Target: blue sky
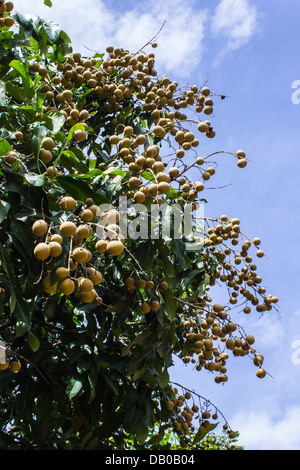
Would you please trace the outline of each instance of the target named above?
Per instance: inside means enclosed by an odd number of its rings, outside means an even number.
[[[213,124],[217,134],[215,140],[201,143],[198,149],[201,156],[219,150],[233,151],[244,149],[250,161],[245,170],[240,170],[229,156],[220,155],[212,186],[229,185],[221,190],[207,190],[204,196],[209,200],[204,215],[215,217],[225,214],[240,218],[245,233],[251,238],[259,235],[267,257],[257,263],[266,289],[279,298],[280,318],[275,311],[268,312],[261,318],[256,314],[235,319],[256,337],[255,347],[265,356],[264,366],[271,375],[262,380],[255,378],[255,368],[247,358],[235,358],[228,364],[229,380],[222,386],[215,384],[212,375],[197,372],[176,362],[172,375],[173,379],[207,397],[222,410],[232,427],[240,431],[240,442],[247,449],[300,450],[300,408],[299,393],[300,365],[292,361],[293,342],[300,340],[299,271],[298,245],[300,226],[298,204],[300,193],[299,177],[300,105],[292,103],[292,83],[300,78],[299,54],[300,42],[299,18],[300,4],[298,0],[267,0],[208,0],[189,1],[167,0],[162,4],[152,1],[110,1],[105,3],[101,0],[53,0],[53,9],[46,8],[41,1],[15,0],[16,11],[37,14],[57,22],[70,36],[76,50],[89,54],[85,47],[101,52],[109,45],[125,47],[134,52],[142,46],[158,31],[165,19],[166,24],[160,35],[155,53],[158,72],[182,84],[203,84],[208,78],[208,85],[213,92],[231,97],[223,101],[215,100]]]

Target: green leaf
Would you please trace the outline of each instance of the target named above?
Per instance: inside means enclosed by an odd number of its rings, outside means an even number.
[[[13,151],[13,147],[4,139],[1,138],[0,141],[0,156],[2,156],[11,151]]]
[[[32,98],[34,94],[34,90],[33,83],[30,76],[25,67],[21,62],[17,60],[13,60],[10,64],[10,65],[20,76],[22,80],[23,86],[25,92],[26,98]]]
[[[76,200],[84,202],[88,198],[92,198],[95,204],[99,205],[105,203],[109,203],[109,200],[105,196],[101,194],[91,190],[90,185],[85,182],[75,179],[69,176],[63,175],[65,176],[57,176],[56,180],[65,191]]]
[[[9,210],[11,206],[9,202],[1,200],[0,201],[0,222],[1,224],[6,217]]]
[[[173,293],[171,289],[168,289],[163,292],[164,304],[165,310],[168,317],[171,322],[173,320],[176,313],[176,309],[177,305],[176,301],[174,298]]]
[[[169,375],[168,370],[166,367],[161,375],[159,383],[162,388],[166,388],[168,386],[170,378]]]
[[[29,345],[33,352],[39,351],[38,350],[40,346],[40,342],[38,338],[32,333],[30,332],[28,336],[28,341]]]
[[[216,424],[211,424],[210,427],[209,427],[203,431],[200,427],[194,437],[193,441],[193,445],[194,445],[201,441],[206,435],[217,427],[218,423],[214,423]]]
[[[70,379],[66,389],[66,392],[70,399],[75,397],[81,390],[83,386],[82,378],[81,377],[77,377],[75,376]]]
[[[42,116],[41,121],[44,121],[48,128],[55,134],[62,128],[65,122],[65,118],[63,114],[62,113],[58,111],[52,110],[53,111],[49,111],[44,115]]]

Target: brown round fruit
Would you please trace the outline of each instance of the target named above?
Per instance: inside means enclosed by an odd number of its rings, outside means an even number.
[[[75,283],[69,278],[65,278],[67,279],[62,280],[59,285],[59,289],[63,294],[68,295],[69,295],[74,292],[75,288]]]
[[[34,249],[34,256],[39,260],[44,260],[48,258],[50,254],[50,248],[48,244],[44,243],[38,243]]]
[[[32,230],[35,235],[39,237],[45,236],[48,230],[48,224],[42,219],[38,219],[40,220],[35,221],[32,226]]]
[[[111,240],[107,245],[107,250],[109,254],[115,256],[119,255],[123,252],[124,248],[124,246],[122,242],[117,240]]]
[[[72,237],[76,232],[76,225],[72,222],[65,222],[60,225],[60,232],[62,236],[68,237]]]

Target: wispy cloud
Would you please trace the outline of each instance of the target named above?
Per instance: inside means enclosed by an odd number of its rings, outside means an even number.
[[[236,49],[248,43],[249,41],[256,32],[259,24],[259,13],[256,7],[247,0],[221,0],[216,9],[211,24],[211,31],[214,36],[222,36],[227,42],[226,46],[230,49]]]
[[[234,428],[235,424],[240,434],[240,444],[245,446],[245,450],[298,450],[300,447],[300,406],[292,406],[282,413],[279,408],[274,415],[268,410],[262,410],[258,408],[254,411],[248,412],[240,412],[231,420],[231,424]]]
[[[147,4],[138,1],[133,8],[127,10],[126,6],[118,9],[113,7],[101,0],[87,0],[83,2],[76,0],[53,1],[53,9],[37,4],[32,9],[32,0],[15,0],[15,8],[21,12],[33,13],[52,20],[57,23],[68,33],[71,38],[75,49],[86,54],[90,53],[87,48],[101,52],[105,51],[107,45],[122,47],[135,52],[145,45],[160,29],[163,23],[166,22],[158,38],[158,48],[155,52],[156,58],[156,68],[164,73],[174,73],[178,76],[186,77],[191,76],[201,61],[205,42],[205,25],[208,19],[207,10],[200,9],[191,1],[167,0],[161,4],[151,0]]]
[[[259,14],[256,7],[251,4],[249,0],[220,0],[215,9],[199,7],[198,2],[185,0],[166,0],[162,3],[158,3],[153,0],[146,2],[136,2],[133,7],[118,6],[99,0],[87,0],[83,2],[79,0],[53,0],[53,8],[45,7],[41,0],[32,5],[32,0],[15,0],[15,7],[17,11],[35,14],[51,20],[57,23],[68,33],[71,38],[75,49],[87,55],[92,51],[104,52],[108,44],[125,48],[135,53],[156,34],[164,22],[165,23],[158,40],[158,48],[155,52],[157,70],[162,73],[173,74],[180,78],[188,78],[194,76],[205,55],[211,62],[214,58],[207,56],[210,41],[213,37],[221,38],[225,46],[221,51],[220,57],[230,50],[234,50],[245,45],[257,31]]]

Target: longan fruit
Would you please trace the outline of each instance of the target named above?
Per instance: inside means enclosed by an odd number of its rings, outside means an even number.
[[[76,262],[83,263],[87,261],[89,253],[88,254],[88,250],[82,247],[78,247],[74,249],[72,253],[72,257]]]
[[[78,226],[76,231],[76,235],[82,239],[84,239],[88,238],[90,234],[90,230],[89,226],[83,224]]]
[[[107,249],[108,242],[105,240],[98,240],[95,245],[95,247],[96,251],[100,253],[103,253],[108,250]]]
[[[102,280],[102,276],[100,272],[94,268],[90,267],[88,267],[87,270],[87,274],[88,278],[92,281],[93,285],[99,285]]]
[[[81,129],[77,129],[73,134],[73,139],[78,142],[83,142],[87,137],[87,132],[85,130]]]
[[[79,284],[79,288],[82,292],[86,293],[90,293],[93,289],[94,285],[92,281],[89,279],[84,277],[80,279]]]
[[[123,252],[124,248],[124,246],[122,242],[117,240],[111,240],[113,241],[109,241],[107,245],[107,250],[109,254],[115,256],[119,255]]]
[[[36,236],[40,237],[45,236],[48,230],[48,225],[46,221],[42,219],[38,219],[40,220],[35,221],[32,226],[32,231]]]
[[[259,368],[256,372],[256,376],[259,378],[264,378],[266,376],[266,372],[263,368]]]
[[[59,257],[62,252],[62,245],[55,241],[51,241],[49,242],[50,252],[50,256],[53,257]]]
[[[54,140],[50,137],[47,137],[42,140],[42,148],[46,150],[51,151],[55,146]]]
[[[159,310],[160,306],[159,302],[155,301],[152,301],[150,305],[152,311],[155,311]]]
[[[81,292],[81,300],[85,303],[91,303],[95,301],[96,296],[94,292],[95,291],[90,291],[92,292]]]
[[[85,209],[80,213],[80,217],[83,221],[88,222],[92,220],[94,216],[92,211],[89,209]]]
[[[74,209],[76,206],[76,202],[73,197],[68,196],[61,198],[60,204],[62,208],[69,211]]]
[[[43,148],[40,151],[39,155],[39,159],[44,163],[49,163],[52,159],[52,154],[50,150],[47,150]]]
[[[9,365],[9,369],[13,372],[16,373],[20,370],[21,366],[21,364],[19,360],[15,359],[16,360],[11,361]]]
[[[0,371],[2,371],[8,369],[9,365],[9,362],[7,360],[3,363],[0,363]]]
[[[65,295],[69,295],[73,293],[75,289],[75,284],[72,279],[68,278],[64,279],[59,283],[59,290]]]
[[[54,241],[60,244],[62,244],[63,240],[64,239],[60,236],[62,235],[57,234],[53,234],[50,239],[50,241]]]
[[[149,304],[145,302],[141,305],[141,308],[144,314],[146,314],[150,312],[151,310],[151,308]]]
[[[39,260],[43,260],[47,259],[50,255],[50,248],[48,244],[42,242],[42,243],[37,244],[35,248],[34,249],[34,256]]]
[[[56,269],[55,273],[57,278],[60,280],[67,279],[65,278],[69,277],[69,270],[66,268],[64,267],[60,267]]]
[[[73,222],[63,222],[60,226],[60,231],[61,235],[67,237],[71,237],[74,235],[75,235],[77,227],[76,226]]]

